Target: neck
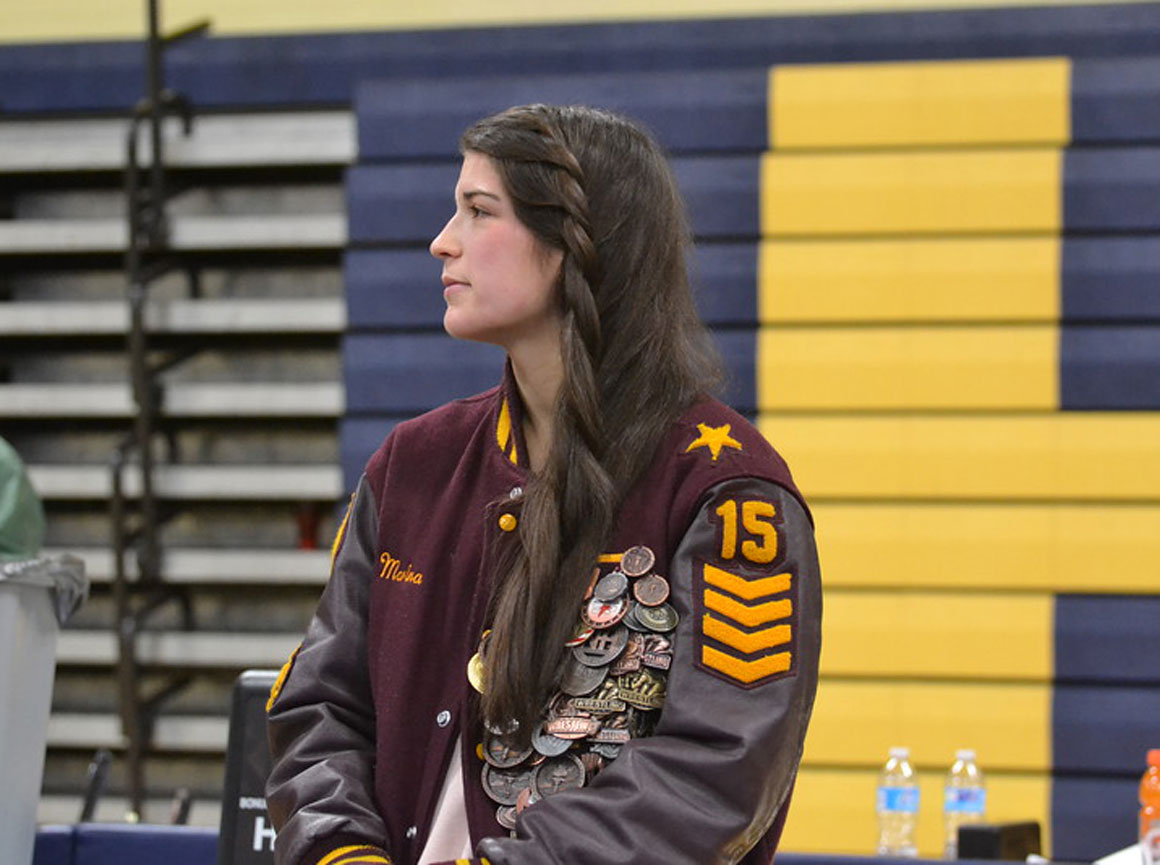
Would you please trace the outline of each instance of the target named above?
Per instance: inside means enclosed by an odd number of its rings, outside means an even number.
[[[523,432],[530,466],[533,471],[540,471],[546,463],[552,439],[556,402],[563,379],[563,367],[558,342],[552,349],[544,351],[510,351],[513,373],[523,406]]]

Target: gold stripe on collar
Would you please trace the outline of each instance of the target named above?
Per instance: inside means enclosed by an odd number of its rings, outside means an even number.
[[[507,399],[505,398],[502,402],[497,423],[496,434],[497,443],[500,449],[506,453],[508,449],[509,438],[512,438],[512,430],[511,415]]]

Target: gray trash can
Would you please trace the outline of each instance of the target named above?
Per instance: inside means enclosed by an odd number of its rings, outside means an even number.
[[[37,806],[42,782],[48,720],[51,708],[58,628],[87,597],[88,585],[81,559],[66,555],[0,563],[0,768],[3,774],[3,790],[0,794],[0,863],[31,864],[35,839]]]

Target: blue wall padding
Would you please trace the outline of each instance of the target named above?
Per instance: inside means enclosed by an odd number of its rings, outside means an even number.
[[[1067,237],[1062,248],[1062,316],[1064,321],[1071,322],[1080,320],[1134,322],[1151,321],[1160,322],[1160,238],[1149,236],[1130,237]]]
[[[1085,772],[1095,774],[1129,774],[1143,772],[1146,752],[1160,743],[1160,688],[1153,686],[1084,686],[1060,684],[1054,688],[1052,733],[1053,767],[1056,772]]]
[[[344,372],[348,412],[354,414],[373,413],[405,416],[433,408],[450,400],[480,392],[498,383],[501,377],[504,359],[503,350],[490,345],[453,339],[442,333],[350,333],[343,341]],[[751,330],[723,330],[713,333],[730,377],[724,400],[742,412],[755,410],[754,336]]]
[[[1111,148],[1073,149],[1064,152],[1064,225],[1066,231],[1152,231],[1160,229],[1160,147],[1119,147]]]
[[[342,341],[348,412],[380,412],[404,415],[418,413],[458,398],[475,394],[495,385],[501,378],[504,360],[504,352],[495,346],[452,339],[444,334],[350,334]]]
[[[1071,100],[1072,142],[1135,142],[1160,140],[1160,112],[1156,109],[1160,101],[1160,57],[1108,60],[1075,60],[1072,67]]]
[[[445,303],[442,296],[441,265],[426,249],[396,249],[366,248],[347,251],[344,264],[344,279],[348,312],[348,333],[366,329],[395,328],[441,328]]]
[[[428,244],[453,213],[453,191],[458,173],[458,160],[434,164],[359,165],[347,172],[348,231],[351,244]],[[758,231],[758,155],[715,157],[685,157],[672,160],[673,169],[688,206],[694,232],[698,237],[728,239],[756,238]]]
[[[690,21],[621,22],[604,24],[193,39],[173,47],[167,62],[167,82],[201,107],[350,104],[358,82],[378,78],[461,77],[465,68],[479,76],[695,69],[760,68],[779,63],[1061,55],[1083,58],[1153,54],[1160,39],[1160,6],[1151,3],[1086,7],[979,9]],[[144,50],[138,41],[0,46],[0,112],[125,111],[144,90]]]
[[[428,244],[454,212],[454,188],[458,175],[458,160],[434,164],[379,166],[355,166],[348,171],[346,179],[349,241],[353,244],[370,243],[391,243]]]
[[[730,324],[754,326],[757,318],[757,246],[753,241],[741,242],[702,242],[697,244],[691,259],[689,273],[698,309],[703,320],[712,325]]]
[[[46,825],[38,827],[35,838],[32,865],[74,865],[74,827],[70,825]]]
[[[1111,326],[1107,325],[1067,326],[1062,329],[1060,349],[1061,379],[1060,408],[1080,410],[1160,410],[1160,324],[1148,326]]]
[[[538,102],[553,104],[587,104],[624,112],[646,125],[669,152],[700,151],[761,151],[769,138],[766,111],[768,74],[764,68],[740,70],[627,74],[615,73],[563,76],[526,76],[515,78],[461,78],[368,82],[358,88],[354,107],[359,118],[359,152],[361,162],[413,158],[456,157],[459,136],[473,121],[511,106]]]
[[[1134,844],[1136,840],[1138,803],[1136,799],[1139,777],[1146,767],[1141,754],[1141,762],[1135,778],[1116,779],[1055,776],[1052,787],[1052,860],[1057,861],[1088,862]]]
[[[163,862],[167,865],[213,865],[217,861],[218,829],[182,826],[95,824],[80,824],[76,827],[74,859],[75,865],[130,865],[134,863]]]
[[[1157,637],[1157,624],[1160,620],[1160,595],[1123,596],[1117,595],[1057,595],[1055,609],[1055,676],[1057,681],[1082,683],[1147,684],[1160,687],[1160,641]],[[1100,561],[1078,562],[1077,567],[1099,569]]]
[[[373,415],[347,416],[339,424],[340,463],[342,467],[345,489],[350,492],[356,489],[358,480],[366,463],[395,425],[413,415],[405,417],[383,414],[371,414]]]
[[[440,280],[441,264],[424,249],[368,247],[347,251],[344,278],[348,311],[348,331],[392,329],[400,330],[441,329],[444,307]],[[697,246],[691,258],[691,278],[698,307],[703,319],[712,324],[753,324],[756,319],[756,244],[749,243],[705,243]]]

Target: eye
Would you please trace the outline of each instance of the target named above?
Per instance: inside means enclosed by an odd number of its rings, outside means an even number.
[[[487,211],[475,205],[471,205],[469,208],[472,218],[477,218],[490,215]]]

